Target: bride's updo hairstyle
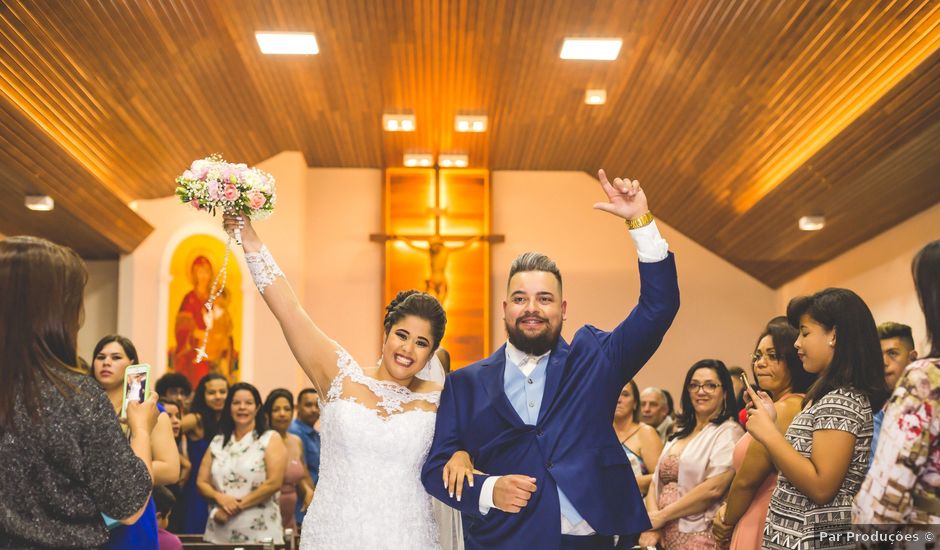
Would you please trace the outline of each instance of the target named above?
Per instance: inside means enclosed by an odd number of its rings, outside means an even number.
[[[433,340],[433,347],[432,352],[437,350],[443,338],[447,321],[444,309],[436,298],[429,294],[415,290],[406,290],[398,293],[394,299],[387,306],[384,321],[384,328],[385,336],[388,336],[393,326],[406,316],[414,316],[428,321],[431,326]]]

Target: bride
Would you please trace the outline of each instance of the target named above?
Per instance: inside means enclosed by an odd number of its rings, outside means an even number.
[[[316,496],[303,522],[301,550],[347,549],[351,548],[440,549],[430,498],[421,484],[420,472],[431,445],[441,385],[415,376],[426,366],[443,338],[446,322],[445,312],[435,297],[416,291],[401,292],[387,307],[384,322],[385,338],[377,368],[364,369],[338,344],[321,331],[302,308],[287,280],[249,222],[226,214],[224,227],[230,233],[239,228],[249,269],[262,297],[277,319],[295,357],[322,397],[321,430],[322,444],[320,473]]]

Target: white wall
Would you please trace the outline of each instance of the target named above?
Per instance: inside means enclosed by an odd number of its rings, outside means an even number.
[[[118,290],[118,260],[108,260],[106,261],[87,261],[88,281],[85,288],[84,301],[84,323],[78,334],[78,354],[91,363],[93,350],[95,345],[101,337],[117,332]]]
[[[919,352],[927,349],[923,317],[913,285],[910,266],[914,256],[925,244],[940,238],[940,204],[937,204],[882,234],[861,244],[779,288],[777,294],[777,306],[782,312],[790,299],[796,296],[809,294],[828,287],[841,287],[853,290],[868,304],[877,322],[894,321],[910,325],[913,330],[915,343]]]
[[[509,266],[518,254],[530,250],[542,251],[556,261],[562,273],[568,314],[562,336],[568,339],[583,324],[592,324],[602,329],[611,329],[623,319],[637,303],[639,282],[635,249],[622,220],[592,208],[593,203],[605,199],[597,181],[583,172],[519,172],[499,171],[492,174],[493,232],[506,235],[506,242],[492,246],[493,325],[491,334],[495,349],[505,341],[502,307]],[[666,387],[677,399],[687,368],[701,358],[719,358],[729,365],[744,364],[763,325],[774,315],[774,291],[658,220],[657,224],[676,256],[681,296],[680,312],[657,352],[636,379],[641,388],[651,385]],[[652,212],[656,212],[656,193],[651,190],[649,199]]]

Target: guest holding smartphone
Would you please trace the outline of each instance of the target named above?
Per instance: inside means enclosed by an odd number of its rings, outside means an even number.
[[[123,406],[125,370],[131,365],[140,364],[135,346],[128,338],[118,335],[109,335],[101,339],[95,346],[91,374],[98,383],[105,391],[113,407],[115,415],[120,415]],[[178,452],[173,436],[171,421],[168,415],[164,413],[162,405],[157,404],[161,412],[150,435],[152,456],[153,482],[154,486],[173,484],[178,481],[180,465]],[[157,550],[157,526],[155,505],[151,499],[143,516],[133,525],[117,527],[110,532],[109,542],[105,548],[112,549]],[[137,401],[139,395],[131,401]]]

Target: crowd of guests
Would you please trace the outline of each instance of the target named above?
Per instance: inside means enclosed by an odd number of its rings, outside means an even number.
[[[940,452],[937,445],[940,374],[940,241],[933,241],[915,255],[912,270],[931,348],[917,351],[910,327],[891,319],[877,324],[864,300],[848,289],[828,289],[790,301],[785,314],[756,329],[750,368],[730,367],[718,359],[700,359],[687,370],[677,408],[669,391],[628,383],[622,388],[611,423],[643,495],[652,528],[636,537],[620,537],[620,547],[653,546],[670,549],[851,547],[845,542],[819,540],[819,531],[848,531],[853,524],[934,524],[940,522]],[[297,529],[315,496],[319,465],[319,396],[315,390],[273,390],[264,398],[249,382],[230,383],[222,374],[207,373],[193,389],[187,377],[171,372],[155,382],[155,394],[143,402],[131,402],[121,418],[124,371],[141,360],[131,339],[117,335],[104,336],[93,349],[90,364],[84,365],[75,351],[86,275],[82,261],[72,251],[40,239],[20,237],[0,241],[0,293],[8,297],[0,327],[0,458],[8,474],[0,489],[0,547],[179,548],[172,533],[203,534],[206,541],[220,543],[282,542],[284,528]]]

